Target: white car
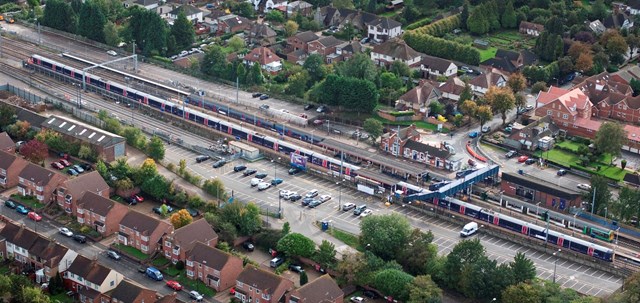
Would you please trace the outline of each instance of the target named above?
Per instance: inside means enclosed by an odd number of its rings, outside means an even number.
[[[287,190],[280,190],[279,194],[281,198],[287,199],[286,196],[287,198],[287,194],[288,196],[291,192]]]
[[[271,187],[271,183],[265,182],[260,182],[257,186],[259,191],[265,190]]]
[[[262,182],[263,182],[263,179],[256,178],[252,178],[250,183],[251,187],[254,187],[258,185]]]
[[[73,232],[71,232],[68,228],[64,227],[60,227],[62,228],[59,228],[59,233],[68,237],[72,237],[73,236]]]
[[[374,212],[370,209],[365,209],[360,215],[359,217],[361,218],[366,217],[372,214]]]
[[[321,195],[319,198],[320,202],[324,203],[325,202],[331,199],[332,197],[329,195]]]
[[[577,188],[584,190],[589,191],[591,190],[591,186],[588,184],[587,184],[582,183],[577,185]]]
[[[282,197],[286,200],[290,200],[292,196],[296,195],[299,193],[292,191],[290,191],[285,195]]]
[[[362,303],[364,302],[364,298],[356,296],[357,297],[352,297],[350,298],[350,302],[357,303]]]
[[[343,205],[342,208],[343,211],[348,211],[355,208],[357,206],[353,203],[347,203]]]
[[[190,291],[189,293],[189,297],[194,300],[198,302],[201,302],[203,300],[203,296],[196,291]]]
[[[112,56],[117,56],[117,53],[115,51],[111,50],[110,50],[106,52],[108,53],[107,54],[111,55]]]

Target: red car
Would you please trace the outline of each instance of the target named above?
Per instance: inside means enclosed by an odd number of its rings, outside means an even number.
[[[42,219],[42,217],[36,213],[32,211],[33,212],[29,212],[27,216],[28,216],[28,218],[33,220],[37,222],[41,221]]]
[[[518,159],[518,161],[519,163],[523,163],[528,160],[528,156],[524,155],[522,157],[521,155]]]
[[[177,291],[181,291],[183,288],[183,287],[179,282],[172,280],[170,280],[166,282],[166,286],[173,289],[173,290]]]
[[[68,160],[64,159],[60,159],[59,162],[61,164],[65,167],[67,167],[71,166],[71,164]]]
[[[236,292],[235,287],[232,287],[229,292],[230,292],[231,295],[235,295]]]
[[[64,169],[64,167],[61,163],[57,162],[52,162],[51,165],[54,168],[60,170]]]
[[[134,195],[130,198],[134,199],[138,202],[143,202],[144,200],[145,199],[141,196],[136,194],[137,195]]]

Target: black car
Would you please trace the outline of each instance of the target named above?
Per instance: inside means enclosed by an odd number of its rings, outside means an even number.
[[[315,200],[312,198],[304,198],[301,203],[303,207],[304,206],[307,206],[313,201]]]
[[[196,158],[196,162],[199,163],[209,160],[212,157],[205,155],[201,155],[197,157]]]
[[[128,199],[129,206],[130,205],[137,205],[138,203],[137,199],[134,197],[132,197]]]
[[[247,169],[247,166],[243,165],[237,165],[235,166],[234,166],[233,170],[235,171],[233,172],[238,172],[243,171]]]
[[[249,241],[244,241],[242,245],[245,250],[246,248],[246,250],[251,252],[254,251],[255,247],[253,243]]]
[[[295,175],[302,171],[298,168],[294,167],[288,170],[289,175]]]
[[[263,172],[259,173],[258,173],[254,176],[259,179],[263,179],[267,177],[268,174]]]
[[[243,174],[245,176],[249,176],[254,174],[258,171],[254,169],[248,169],[244,171]]]
[[[295,194],[289,197],[290,202],[291,201],[294,202],[301,199],[302,197],[302,196],[298,194]]]
[[[260,97],[262,94],[263,93],[253,93],[252,96],[254,98]]]
[[[81,165],[80,163],[80,167],[84,169],[86,171],[90,171],[94,168],[89,164],[85,163],[82,163]]]
[[[559,176],[563,176],[567,174],[567,170],[563,169],[561,169],[557,171],[557,175]]]
[[[259,99],[262,100],[264,100],[269,99],[269,95],[265,94],[262,94]]]
[[[226,161],[224,160],[219,160],[215,162],[212,166],[214,168],[219,168],[225,165],[226,163]]]
[[[301,265],[295,264],[290,264],[289,266],[289,270],[297,273],[301,273],[305,271],[304,270]]]
[[[535,163],[536,161],[536,159],[534,159],[530,158],[526,160],[525,163],[526,165],[530,165]]]
[[[14,201],[10,200],[6,200],[4,204],[7,207],[13,209],[15,209],[17,205],[16,204]]]
[[[80,243],[86,243],[87,238],[85,237],[87,236],[82,235],[74,234],[72,238],[76,241]]]
[[[377,294],[374,292],[370,290],[365,290],[364,292],[363,290],[363,295],[371,299],[375,299],[377,298]]]
[[[304,106],[304,110],[309,110],[315,108],[315,105],[311,104],[308,104]]]

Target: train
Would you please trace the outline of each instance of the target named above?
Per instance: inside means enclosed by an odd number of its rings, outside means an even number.
[[[105,79],[89,73],[85,73],[85,81],[86,85],[115,94],[150,107],[179,116],[196,123],[235,137],[240,140],[244,140],[287,155],[294,153],[304,156],[306,162],[346,176],[356,177],[360,167],[314,151],[297,146],[284,140],[285,136],[297,138],[312,143],[322,142],[322,138],[292,131],[274,123],[223,108],[214,108],[214,110],[231,117],[238,114],[236,118],[274,132],[277,136],[267,135],[245,128],[240,125],[195,110],[177,102],[160,98],[128,87],[122,84]],[[34,54],[26,62],[27,66],[35,65],[82,82],[82,70],[62,64],[53,60]]]
[[[479,206],[461,201],[451,197],[447,197],[442,199],[434,199],[433,203],[436,205],[464,215],[486,223],[488,225],[490,224],[543,241],[549,244],[590,256],[594,258],[608,262],[612,262],[614,258],[614,251],[609,248],[567,235],[527,222],[517,219],[501,213],[497,213],[483,208]]]

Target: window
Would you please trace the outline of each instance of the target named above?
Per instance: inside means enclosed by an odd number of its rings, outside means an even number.
[[[569,125],[567,124],[569,123],[565,122],[564,121],[563,126],[567,127]]]
[[[202,278],[202,272],[199,272],[198,275],[199,278]]]
[[[186,265],[189,266],[193,266],[193,261],[187,260]]]
[[[79,208],[77,210],[78,215],[79,214],[83,214],[84,212],[84,210]]]
[[[141,245],[141,251],[143,252],[147,252],[148,250],[148,246],[144,245]]]
[[[568,114],[563,114],[563,119],[568,119]]]
[[[41,186],[37,186],[36,189],[38,191],[42,191],[45,189]]]
[[[115,285],[115,281],[111,280],[113,281],[110,281],[110,286],[114,286]]]
[[[551,116],[553,114],[552,110],[547,110],[547,115]]]
[[[187,274],[189,277],[193,277],[194,276],[194,272],[190,270],[187,270]]]
[[[171,247],[171,242],[169,241],[165,241],[165,246],[167,247]]]

